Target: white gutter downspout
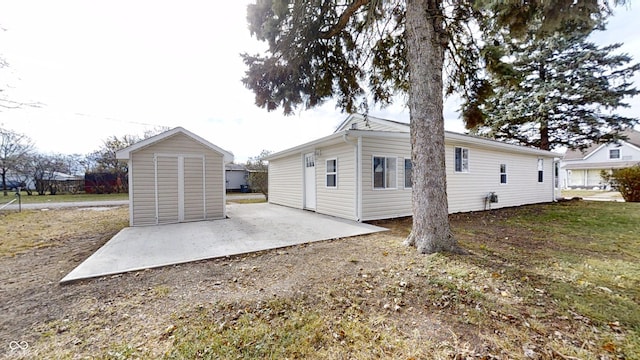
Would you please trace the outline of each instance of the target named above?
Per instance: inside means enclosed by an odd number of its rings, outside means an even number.
[[[552,202],[557,202],[557,198],[556,185],[557,183],[558,187],[557,188],[560,189],[561,184],[559,183],[560,179],[559,176],[559,159],[557,158],[553,158],[552,167]]]
[[[355,169],[354,167],[355,179],[355,217],[357,222],[360,222],[362,217],[361,194],[360,177],[360,160],[361,138],[359,135],[357,138],[357,142],[352,144],[349,140],[348,133],[344,133],[343,136],[343,140],[345,143],[354,145],[354,157]]]

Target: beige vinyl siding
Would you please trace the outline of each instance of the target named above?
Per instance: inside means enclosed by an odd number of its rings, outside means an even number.
[[[491,203],[490,208],[497,208],[527,204],[553,201],[553,158],[544,158],[544,179],[542,183],[538,182],[538,156],[533,155],[485,149],[463,144],[446,143],[447,181],[448,204],[450,213],[483,210],[490,205],[485,203],[485,198],[490,192],[494,192],[498,197],[498,203]],[[469,173],[454,173],[454,148],[457,146],[469,148]],[[500,184],[500,164],[505,164],[507,172],[507,184]]]
[[[203,204],[194,200],[195,196],[202,191],[192,191],[191,187],[202,188],[198,182],[202,180],[202,165],[192,168],[195,162],[202,164],[203,155],[205,159],[205,169],[206,219],[219,219],[224,217],[224,176],[223,155],[182,134],[177,134],[131,153],[131,165],[134,174],[131,195],[132,226],[156,224],[155,173],[154,156],[158,155],[163,160],[170,158],[176,163],[175,171],[170,175],[162,175],[163,179],[159,179],[159,185],[163,184],[158,194],[162,199],[159,204],[166,200],[168,204],[175,204],[175,206],[166,206],[168,209],[161,209],[159,223],[177,221],[177,215],[171,215],[178,212],[177,188],[178,184],[177,166],[178,156],[184,156],[185,166],[185,220],[192,219]],[[175,201],[170,190],[175,185]],[[196,179],[198,172],[200,179]],[[169,194],[163,194],[169,190]]]
[[[223,219],[226,214],[225,194],[224,161],[223,155],[217,152],[204,148],[209,151],[205,153],[205,172],[206,212],[206,219]]]
[[[406,216],[411,215],[412,211],[411,206],[411,188],[404,188],[404,158],[410,158],[410,148],[409,137],[407,133],[406,138],[373,138],[363,137],[362,144],[362,181],[362,221]],[[395,189],[373,189],[373,156],[390,157],[396,158],[397,180]]]
[[[157,224],[173,223],[178,222],[178,161],[177,157],[166,157],[162,156],[157,158],[157,187],[158,217]]]
[[[204,185],[203,158],[197,157],[186,157],[184,160],[184,221],[190,221],[205,220],[205,208]]]
[[[498,196],[498,203],[491,204],[491,208],[495,208],[553,201],[553,157],[544,157],[544,182],[538,183],[537,162],[540,156],[480,148],[473,144],[457,144],[451,141],[446,141],[446,159],[448,205],[450,213],[483,210],[485,206],[485,198],[489,192],[495,192]],[[411,188],[404,188],[404,158],[410,159],[410,146],[407,135],[407,139],[399,138],[363,138],[362,147],[362,221],[398,217],[411,215]],[[397,187],[393,189],[374,189],[372,175],[373,156],[395,157],[397,167]],[[457,146],[469,149],[469,173],[454,173],[454,148]],[[507,164],[507,184],[500,184],[500,164]]]
[[[153,156],[148,157],[143,154],[133,153],[130,162],[130,171],[132,171],[132,182],[129,184],[130,188],[130,200],[131,204],[130,209],[131,213],[130,216],[131,220],[130,222],[132,226],[145,225],[151,225],[156,224],[155,191],[155,166]]]
[[[304,166],[301,153],[297,153],[286,157],[276,159],[269,161],[268,176],[268,185],[269,191],[268,193],[269,203],[278,204],[301,209],[303,206],[303,176]]]
[[[356,200],[355,160],[356,148],[354,143],[344,143],[325,148],[319,148],[319,154],[316,158],[316,197],[317,201],[316,206],[316,212],[348,219],[353,220],[357,220]],[[337,159],[337,186],[329,189],[326,185],[326,163],[328,159]]]

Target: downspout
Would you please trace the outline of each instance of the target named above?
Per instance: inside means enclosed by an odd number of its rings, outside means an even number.
[[[552,166],[552,202],[557,202],[556,183],[559,187],[559,172],[556,171],[557,169],[559,159],[554,157],[553,159]]]
[[[360,174],[360,160],[361,138],[359,135],[357,138],[357,142],[353,143],[349,141],[348,131],[343,134],[343,140],[345,143],[354,145],[354,162],[355,166],[354,170],[355,184],[355,208],[354,206],[355,214],[355,219],[358,223],[361,221],[361,213],[362,209],[361,204],[361,197]]]

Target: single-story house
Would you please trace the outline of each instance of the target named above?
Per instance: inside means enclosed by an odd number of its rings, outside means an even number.
[[[409,124],[367,116],[351,114],[337,129],[333,134],[271,155],[267,159],[269,163],[269,202],[357,221],[363,221],[408,216],[412,214],[411,199],[411,152]],[[551,202],[555,200],[555,161],[560,155],[551,152],[509,144],[485,138],[446,132],[445,137],[448,206],[451,213],[536,203]]]
[[[609,172],[613,169],[617,169],[629,167],[640,164],[640,131],[630,129],[621,133],[628,139],[619,141],[612,143],[596,143],[582,151],[578,150],[568,150],[565,154],[560,164],[560,170],[561,186],[564,188],[602,188],[606,187],[606,183],[601,177],[601,172],[605,171]]]
[[[233,162],[233,154],[188,131],[181,126],[141,141],[116,153],[117,159],[128,160],[130,226],[152,225],[204,220],[222,219],[226,216],[225,163]]]
[[[229,192],[233,192],[248,191],[248,183],[249,171],[244,164],[237,164],[231,163],[225,165],[226,190]]]

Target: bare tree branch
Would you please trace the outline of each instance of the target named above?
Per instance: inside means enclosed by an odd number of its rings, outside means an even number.
[[[357,0],[347,7],[347,8],[342,14],[339,19],[337,23],[331,28],[327,31],[320,32],[319,37],[323,39],[327,39],[335,36],[343,30],[347,25],[349,20],[358,9],[370,2],[370,0]]]

